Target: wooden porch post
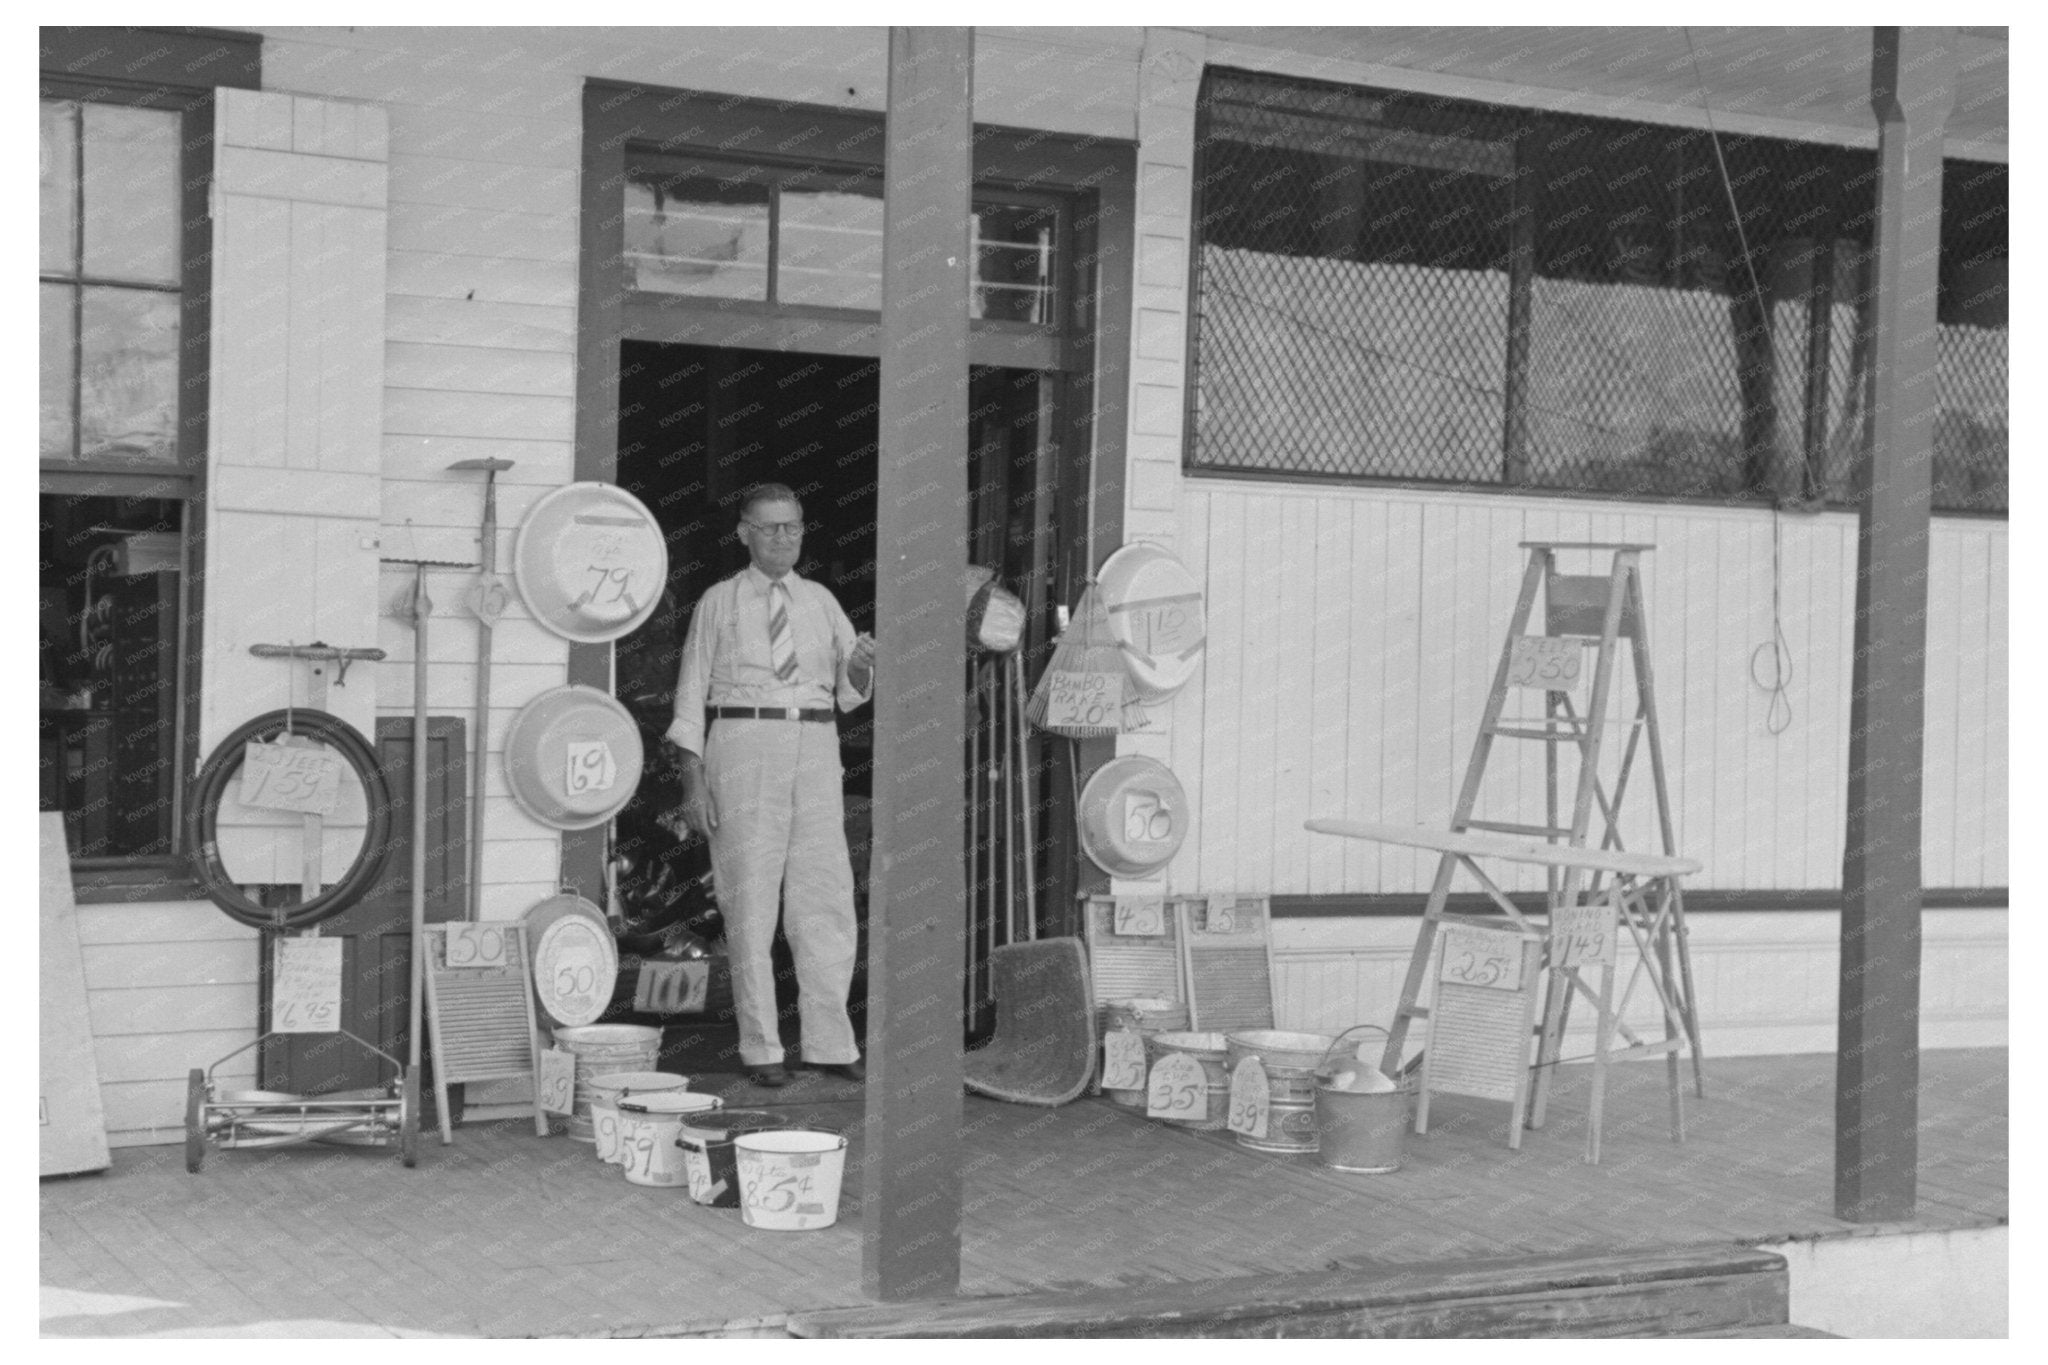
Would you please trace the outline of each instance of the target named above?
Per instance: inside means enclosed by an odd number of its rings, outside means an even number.
[[[1916,1205],[1922,768],[1928,553],[1943,137],[1958,65],[1952,28],[1880,27],[1874,30],[1872,100],[1879,126],[1879,203],[1871,311],[1870,444],[1860,503],[1841,939],[1837,1068],[1835,1194],[1838,1217],[1862,1222],[1909,1218]]]
[[[963,809],[966,644],[961,583],[966,564],[968,486],[966,454],[972,121],[972,29],[898,26],[890,31],[886,140],[876,617],[880,651],[876,693],[875,828],[871,883],[866,1166],[863,1178],[863,1282],[867,1294],[887,1300],[945,1297],[958,1292],[960,1252],[964,922]]]

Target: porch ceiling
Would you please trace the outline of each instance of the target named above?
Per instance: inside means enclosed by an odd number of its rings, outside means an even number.
[[[1358,81],[1361,67],[1390,68],[1387,80],[1407,71],[1494,87],[1493,96],[1560,110],[1695,125],[1702,122],[1702,81],[1718,128],[1873,146],[1876,128],[1869,97],[1870,27],[1696,27],[1689,30],[1673,27],[1550,27],[1230,27],[1199,30],[1217,41],[1288,54],[1284,68],[1298,74]],[[1961,27],[1958,96],[1946,130],[1949,152],[2004,161],[2007,146],[2008,38],[2004,27]]]

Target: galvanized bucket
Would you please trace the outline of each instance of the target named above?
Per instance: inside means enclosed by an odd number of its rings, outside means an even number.
[[[1315,1110],[1322,1164],[1329,1168],[1350,1173],[1380,1174],[1398,1170],[1402,1161],[1402,1134],[1409,1125],[1414,1087],[1396,1079],[1396,1090],[1369,1094],[1333,1088],[1326,1083],[1334,1071],[1330,1058],[1345,1037],[1364,1028],[1385,1034],[1386,1030],[1363,1024],[1339,1033],[1317,1069],[1318,1081],[1315,1093]]]

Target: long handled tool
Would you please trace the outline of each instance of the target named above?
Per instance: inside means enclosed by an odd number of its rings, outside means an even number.
[[[411,768],[410,891],[411,908],[408,1012],[409,1076],[419,1076],[423,1053],[423,994],[425,941],[428,733],[427,669],[429,626],[433,605],[424,588],[427,567],[472,568],[476,566],[448,561],[411,559],[387,559],[383,562],[411,565],[415,582],[397,614],[411,618],[414,629],[413,709]],[[452,1145],[452,1122],[444,1104],[438,1115],[443,1145]]]
[[[496,572],[497,511],[494,482],[498,473],[515,465],[513,460],[492,457],[459,460],[448,467],[455,471],[483,470],[486,474],[484,510],[480,531],[480,570],[464,599],[478,620],[478,632],[468,830],[469,873],[468,877],[467,918],[472,921],[481,920],[482,855],[485,800],[485,764],[487,748],[494,624],[510,603],[510,588]]]

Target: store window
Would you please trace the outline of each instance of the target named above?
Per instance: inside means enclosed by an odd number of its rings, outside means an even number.
[[[1718,149],[1704,132],[1215,70],[1205,76],[1198,127],[1195,377],[1187,459],[1190,469],[1724,501],[1851,502],[1870,360],[1863,311],[1875,213],[1875,155],[1813,144],[1724,135]],[[2004,512],[2006,504],[2005,168],[1951,161],[1945,178],[1934,506],[1938,510]]]
[[[195,760],[198,516],[205,463],[207,265],[214,86],[256,86],[260,46],[253,37],[216,31],[50,28],[41,31],[39,210],[39,806],[62,813],[81,899],[157,898],[176,894],[184,878],[179,831],[183,782]]]

